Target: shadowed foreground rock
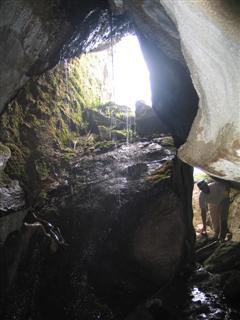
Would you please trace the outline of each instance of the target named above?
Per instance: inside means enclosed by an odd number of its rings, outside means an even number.
[[[45,252],[41,264],[36,271],[34,266],[39,258],[28,251],[30,264],[26,265],[26,255],[22,257],[23,261],[19,265],[25,265],[25,272],[34,284],[34,290],[27,288],[20,277],[16,281],[14,287],[9,289],[5,312],[5,317],[12,317],[17,313],[20,319],[25,319],[26,313],[38,315],[38,319],[50,319],[53,313],[60,319],[76,319],[77,314],[82,317],[86,314],[90,316],[97,312],[107,318],[122,319],[142,297],[146,297],[159,287],[168,285],[175,276],[183,262],[186,264],[186,258],[191,264],[191,245],[188,241],[189,233],[184,222],[187,218],[183,210],[185,204],[176,188],[180,178],[176,175],[174,147],[162,147],[161,142],[164,138],[120,146],[112,151],[100,153],[97,149],[88,155],[78,154],[71,162],[72,170],[67,178],[71,189],[65,189],[65,193],[59,199],[57,191],[53,194],[50,202],[40,211],[51,219],[57,221],[66,241],[70,245],[52,255],[47,254],[38,241],[31,240],[31,246],[36,246],[37,252]],[[20,304],[20,292],[24,292]],[[9,306],[13,304],[17,306],[14,310]],[[104,296],[104,302],[98,302]],[[58,216],[53,216],[54,211]]]

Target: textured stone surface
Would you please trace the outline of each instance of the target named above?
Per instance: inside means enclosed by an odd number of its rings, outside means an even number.
[[[78,55],[89,47],[96,47],[101,44],[101,41],[110,42],[111,25],[109,12],[105,9],[108,7],[107,1],[103,0],[93,0],[79,4],[78,1],[72,0],[66,2],[55,0],[32,1],[30,0],[2,0],[0,6],[0,113],[2,111],[7,102],[13,98],[21,87],[26,83],[28,79],[52,67],[58,62],[60,58]],[[126,29],[127,22],[119,22],[114,19],[114,33],[117,34],[122,23],[123,27],[120,33]],[[88,15],[87,19],[84,18]]]
[[[4,245],[4,243],[6,240],[9,234],[16,231],[20,231],[22,227],[23,221],[27,213],[27,211],[26,210],[22,210],[20,211],[11,213],[11,214],[1,217],[0,215],[0,246]]]
[[[0,186],[0,211],[5,212],[5,213],[9,211],[16,211],[23,207],[25,205],[24,194],[22,189],[19,185],[18,181],[14,180],[7,185],[5,186]]]
[[[9,158],[10,158],[11,154],[11,152],[9,148],[1,143],[0,144],[0,175],[1,173],[4,169]]]
[[[0,144],[0,246],[2,246],[9,234],[20,229],[21,228],[23,219],[26,215],[26,211],[22,210],[25,205],[24,193],[17,180],[11,180],[4,171],[6,165],[11,155],[11,152],[9,148],[1,143]]]
[[[134,245],[134,254],[137,261],[149,272],[148,276],[154,280],[161,282],[163,280],[168,282],[178,269],[178,262],[175,258],[180,257],[180,250],[179,245],[181,246],[182,237],[184,233],[184,227],[181,220],[181,211],[179,207],[179,199],[170,193],[168,194],[161,194],[161,197],[155,202],[150,204],[147,210],[147,215],[142,218],[136,229],[133,245]],[[160,207],[163,215],[159,211]]]
[[[184,161],[202,168],[206,171],[223,179],[240,181],[240,146],[239,142],[240,132],[240,82],[239,78],[240,62],[240,35],[239,31],[240,21],[240,7],[238,2],[231,1],[227,3],[223,1],[206,1],[202,0],[194,1],[177,1],[161,0],[161,2],[178,27],[183,51],[186,60],[196,89],[200,98],[198,114],[195,119],[186,143],[180,148],[179,155]]]
[[[29,1],[21,0],[17,1],[9,0],[2,0],[0,7],[0,39],[1,43],[0,54],[0,111],[2,111],[5,103],[15,95],[18,89],[22,87],[31,76],[42,71],[50,66],[53,58],[56,54],[56,50],[60,50],[62,42],[66,33],[70,31],[70,24],[62,20],[60,16],[56,18],[57,11],[54,7],[54,0],[49,2],[44,1],[33,4]]]
[[[240,241],[240,194],[239,190],[236,190],[232,189],[230,195],[231,200],[231,204],[229,209],[229,213],[228,222],[231,233],[232,231],[234,241]]]

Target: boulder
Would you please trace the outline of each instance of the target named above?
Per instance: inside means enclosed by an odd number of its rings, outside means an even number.
[[[73,170],[75,175],[72,185],[73,192],[71,198],[67,202],[60,215],[63,233],[73,249],[75,257],[73,261],[79,261],[83,259],[92,271],[91,276],[98,288],[112,294],[113,286],[118,286],[122,282],[126,282],[136,290],[143,285],[137,279],[143,278],[147,285],[162,285],[167,283],[176,273],[182,260],[182,256],[186,253],[185,241],[187,234],[186,226],[183,220],[183,204],[179,195],[174,189],[171,181],[178,178],[173,178],[175,151],[174,147],[164,147],[160,145],[161,139],[131,143],[127,145],[123,145],[114,150],[101,154],[85,156],[73,163]],[[108,279],[104,278],[107,267]],[[130,275],[133,270],[135,276],[131,279]]]
[[[238,242],[228,241],[230,242],[222,243],[209,258],[204,261],[204,265],[209,272],[218,273],[223,273],[230,270],[235,269],[239,269],[240,267],[240,243]]]
[[[240,293],[240,271],[238,270],[234,270],[227,272],[222,275],[221,280],[223,288],[224,293],[227,298],[230,299],[234,300],[235,299],[239,299]]]
[[[192,126],[186,142],[179,151],[180,158],[190,164],[202,168],[207,172],[222,179],[240,181],[240,159],[239,154],[240,118],[239,107],[240,101],[239,80],[238,71],[240,67],[239,53],[240,47],[240,36],[239,32],[240,18],[240,7],[237,1],[197,1],[193,2],[188,0],[178,1],[161,0],[162,5],[177,27],[181,41],[181,47],[195,87],[199,97],[199,109]]]
[[[147,106],[143,101],[139,101],[137,102],[136,103],[135,111],[135,115],[136,133],[140,136],[150,136],[154,134],[165,134],[168,132],[166,128],[162,122],[159,118],[154,109],[149,106]]]

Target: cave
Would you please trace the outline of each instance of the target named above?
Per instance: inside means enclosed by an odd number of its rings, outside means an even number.
[[[55,0],[36,2],[29,0],[2,0],[0,6],[0,266],[1,279],[0,315],[3,320],[94,319],[132,320],[137,319],[239,319],[240,312],[237,302],[240,295],[239,170],[239,92],[240,6],[237,0],[156,1],[114,0],[69,1]],[[150,76],[152,108],[143,101],[136,101],[135,116],[127,106],[116,102],[110,89],[114,76],[106,69],[105,56],[114,65],[113,49],[126,35],[137,36]],[[202,179],[227,186],[229,202],[228,225],[232,238],[221,241],[198,233],[199,215],[197,182]],[[194,174],[194,167],[202,170],[200,177]],[[129,56],[136,54],[130,49]]]

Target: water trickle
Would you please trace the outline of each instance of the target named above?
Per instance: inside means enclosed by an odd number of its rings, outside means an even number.
[[[68,60],[66,59],[64,59],[64,78],[66,85],[68,85],[69,71],[68,64]]]
[[[194,286],[191,291],[192,299],[193,302],[198,302],[196,301],[202,302],[200,303],[206,302],[207,299],[205,293],[199,290],[199,288],[198,288],[195,286]]]
[[[76,150],[76,148],[78,140],[76,139],[74,140],[73,141],[73,149]]]
[[[126,143],[128,146],[129,142],[129,131],[130,133],[129,128],[129,112],[127,107],[126,118]]]

